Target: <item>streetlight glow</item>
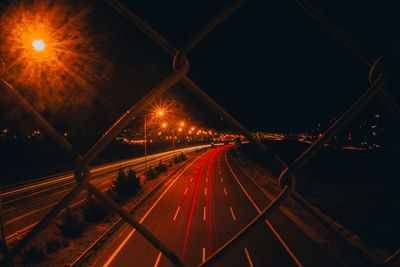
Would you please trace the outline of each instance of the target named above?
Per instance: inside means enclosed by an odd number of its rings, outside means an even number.
[[[2,57],[7,65],[7,70],[3,78],[13,84],[18,84],[25,94],[29,96],[40,110],[58,109],[68,109],[85,106],[89,106],[90,98],[99,96],[96,85],[100,84],[107,79],[107,73],[113,66],[104,60],[101,52],[103,51],[102,45],[88,27],[86,19],[90,13],[92,8],[87,6],[77,9],[75,4],[65,1],[14,1],[0,15],[0,32],[2,39],[0,46]],[[101,95],[99,101],[107,101]]]
[[[40,40],[34,40],[32,43],[33,48],[37,51],[42,51],[44,50],[46,45],[45,44],[43,40],[39,39]]]

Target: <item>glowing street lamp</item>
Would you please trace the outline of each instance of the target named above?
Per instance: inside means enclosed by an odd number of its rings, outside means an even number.
[[[144,115],[144,135],[145,141],[144,145],[145,149],[145,167],[147,171],[147,115]],[[162,117],[164,115],[164,111],[161,109],[157,109],[155,112],[155,116],[160,117]],[[164,128],[166,127],[166,123],[163,123],[162,126]]]
[[[13,84],[18,84],[27,94],[35,96],[34,103],[40,103],[40,110],[57,108],[68,106],[85,105],[89,97],[99,96],[96,85],[108,78],[107,72],[112,66],[105,61],[101,52],[99,43],[87,26],[86,15],[90,13],[91,7],[87,6],[77,10],[75,4],[69,4],[70,1],[33,1],[12,1],[0,16],[0,30],[2,39],[0,45],[1,55],[7,65],[7,72],[1,77]],[[29,92],[35,91],[34,95]]]
[[[184,126],[184,122],[180,122],[180,126],[183,127]]]
[[[43,40],[39,39],[40,40],[33,40],[32,44],[33,48],[37,51],[39,51],[39,52],[44,50],[46,45],[45,44]]]

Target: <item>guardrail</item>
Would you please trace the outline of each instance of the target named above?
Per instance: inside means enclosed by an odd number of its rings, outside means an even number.
[[[158,156],[157,154],[152,158],[147,161],[147,167],[153,167],[157,166],[160,162],[165,164],[171,161],[175,155],[192,153],[200,149],[209,148],[211,145],[203,145],[201,146],[197,146],[187,150],[185,149],[175,150],[174,153],[169,153],[166,155]],[[132,160],[126,160],[121,163],[120,161],[121,165],[117,164],[119,166],[114,166],[114,169],[93,175],[92,180],[93,182],[97,182],[95,178],[99,178],[104,175],[112,173],[120,169],[126,169],[130,168],[135,170],[138,173],[145,171],[145,163],[141,161],[135,164],[131,165]],[[6,236],[6,241],[7,245],[12,244],[15,240],[19,239],[25,235],[35,224],[35,223],[28,226],[20,229],[12,234]],[[48,189],[49,190],[53,190],[58,187],[66,186],[71,185],[75,183],[73,176],[71,177],[64,177],[63,180],[64,182]],[[33,185],[35,189],[36,189],[48,184],[48,182],[55,182],[52,180],[47,182]],[[25,190],[22,196],[18,196],[17,201],[26,196],[29,197],[26,193],[30,193]],[[3,203],[3,205],[9,204],[14,201],[14,198]],[[11,195],[16,190],[7,192]],[[108,177],[109,181],[114,177]],[[60,182],[58,178],[56,182]],[[139,158],[140,161],[143,158]],[[179,154],[176,153],[179,152]]]
[[[61,181],[69,181],[74,182],[74,171],[70,171],[45,177],[42,177],[23,182],[23,183],[12,184],[2,188],[3,191],[2,196],[4,200],[4,198],[23,191],[28,191],[31,189],[40,187],[44,185],[55,184],[59,183]],[[107,163],[91,167],[90,172],[93,178],[99,175],[102,175],[113,172],[121,168],[125,168],[137,166],[144,164],[144,156],[136,158]],[[160,158],[164,160],[164,158],[168,159],[179,153],[187,154],[197,149],[209,147],[211,145],[202,145],[200,146],[191,147],[187,148],[179,149],[172,151],[168,151],[156,154],[150,155],[147,158],[147,162],[151,162],[158,161]]]
[[[1,78],[1,86],[26,113],[40,126],[42,130],[55,141],[77,162],[75,172],[76,186],[45,215],[40,222],[36,225],[13,247],[8,251],[2,263],[11,264],[15,256],[45,228],[60,211],[68,206],[72,199],[85,189],[94,195],[138,231],[168,259],[176,266],[184,266],[183,262],[168,248],[149,231],[126,211],[90,183],[91,174],[89,170],[89,165],[108,144],[132,121],[163,93],[176,83],[181,83],[235,130],[243,135],[260,151],[266,155],[277,166],[283,169],[278,179],[282,190],[270,204],[242,230],[206,260],[201,266],[207,266],[218,260],[223,254],[247,233],[272,212],[291,194],[294,188],[296,172],[322,149],[323,145],[328,142],[377,95],[378,95],[393,112],[400,117],[400,108],[383,88],[387,79],[386,64],[400,49],[400,42],[397,42],[387,50],[385,54],[375,60],[370,60],[360,53],[357,45],[307,1],[303,0],[295,1],[330,32],[357,57],[370,66],[369,78],[370,86],[359,98],[354,104],[350,106],[336,122],[316,141],[302,154],[295,161],[288,164],[272,153],[245,128],[220,106],[186,75],[189,69],[189,64],[186,57],[195,46],[212,30],[245,2],[244,0],[236,0],[229,5],[190,38],[186,42],[182,48],[176,49],[164,38],[119,1],[115,0],[104,0],[112,7],[136,26],[158,45],[173,57],[173,72],[152,89],[120,118],[109,129],[85,155],[80,155],[63,135],[59,134],[47,120],[16,90],[8,82]]]
[[[112,225],[79,256],[69,265],[71,267],[76,266],[80,266],[90,255],[92,253],[98,248],[117,230],[126,222],[120,218],[117,222]],[[181,165],[161,181],[153,188],[147,193],[129,210],[129,214],[134,214],[136,210],[140,207],[152,196],[159,191],[162,186],[172,177],[177,173],[184,168],[185,165]],[[194,158],[187,160],[186,164],[194,160]]]

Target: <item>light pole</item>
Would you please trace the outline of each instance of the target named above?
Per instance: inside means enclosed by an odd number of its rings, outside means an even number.
[[[4,221],[3,210],[3,206],[2,199],[3,197],[1,189],[1,184],[0,187],[0,224],[1,238],[2,246],[4,247],[0,248],[4,250],[3,253],[5,254],[7,251],[7,246],[5,234],[4,229]]]
[[[191,128],[191,132],[192,138],[194,134],[194,140],[195,138],[194,143],[195,147],[196,145],[196,138],[195,127],[193,127]]]
[[[145,159],[145,168],[147,171],[147,115],[144,115],[144,141]],[[160,109],[158,109],[155,115],[158,117],[162,117],[164,115],[164,111]],[[166,125],[164,122],[163,126],[164,128],[164,123],[166,127]]]
[[[185,125],[185,123],[186,122],[182,121],[179,123],[180,127],[179,126],[178,130],[181,134],[182,137],[184,137],[184,131],[183,129]],[[182,138],[184,139],[186,138]],[[187,140],[186,141],[187,143]]]
[[[172,129],[172,145],[173,157],[174,155],[174,141],[175,143],[174,136],[174,129]]]
[[[145,156],[145,168],[147,171],[147,133],[146,128],[147,130],[146,121],[147,123],[146,118],[146,114],[144,117],[144,140],[145,138],[144,142]]]

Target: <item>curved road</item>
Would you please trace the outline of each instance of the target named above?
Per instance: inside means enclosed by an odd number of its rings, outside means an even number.
[[[63,197],[76,185],[73,172],[55,175],[48,177],[35,179],[21,183],[8,186],[3,188],[2,200],[3,208],[5,233],[7,242],[11,242],[29,230]],[[120,168],[130,168],[134,169],[138,172],[144,169],[144,157],[118,161],[91,167],[91,183],[103,191],[107,189],[112,181],[116,176]],[[160,160],[164,161],[171,160],[173,156],[182,153],[192,152],[198,149],[209,147],[210,145],[199,146],[184,148],[160,153],[147,156],[147,164],[157,164]],[[80,204],[86,199],[87,191],[83,190],[79,196],[73,200],[70,207]]]
[[[134,216],[179,256],[187,266],[194,266],[199,264],[233,236],[254,218],[270,201],[245,175],[241,170],[229,162],[229,145],[203,153],[179,172],[141,209]],[[295,224],[279,211],[275,211],[265,223],[261,223],[222,257],[215,265],[222,266],[337,266],[334,261],[309,239]],[[108,249],[95,260],[94,266],[173,266],[164,256],[130,226],[126,226],[118,235],[114,236]]]

